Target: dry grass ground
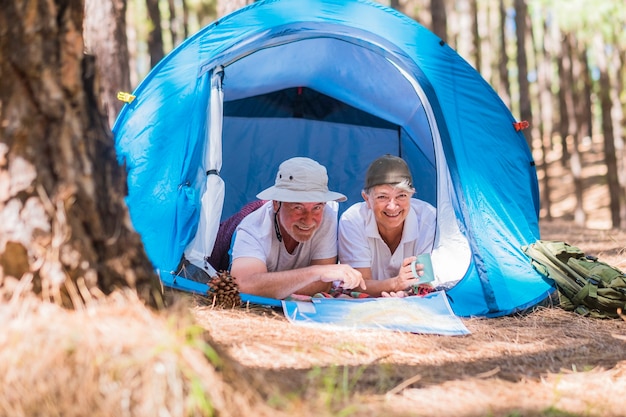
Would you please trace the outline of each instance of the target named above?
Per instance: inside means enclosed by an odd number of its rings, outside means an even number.
[[[237,365],[228,359],[194,321],[188,309],[156,313],[146,308],[135,295],[118,293],[104,300],[94,300],[81,309],[70,311],[50,303],[44,303],[25,293],[0,302],[0,416],[13,417],[82,417],[227,416],[238,417],[242,415],[269,416],[277,417],[277,411],[264,404],[258,392],[243,380],[239,380]],[[0,298],[5,295],[0,288]]]
[[[626,390],[626,323],[622,320],[597,320],[584,318],[557,308],[542,309],[527,315],[487,319],[463,319],[472,334],[460,338],[384,331],[315,330],[290,324],[280,312],[266,308],[217,309],[203,305],[203,300],[177,293],[182,300],[178,307],[158,314],[148,310],[131,297],[115,297],[72,312],[23,296],[0,304],[0,416],[232,416],[249,415],[278,417],[282,415],[315,416],[577,416],[604,417],[625,415],[621,398]],[[553,224],[554,230],[543,237],[570,241],[615,264],[623,262],[626,233],[573,228],[568,224]]]
[[[177,293],[182,302],[161,314],[149,311],[134,298],[120,295],[85,306],[83,310],[69,311],[37,301],[28,296],[9,298],[0,287],[0,327],[0,416],[173,416],[371,416],[550,417],[569,416],[606,417],[626,416],[623,399],[626,388],[626,321],[584,318],[557,308],[543,308],[526,315],[487,319],[462,319],[472,333],[466,336],[449,337],[385,331],[315,330],[290,324],[279,310],[257,307],[224,310],[205,306],[201,299]],[[601,183],[590,184],[585,205],[588,211],[587,228],[572,225],[572,201],[567,191],[572,179],[554,163],[556,189],[554,211],[561,220],[541,223],[542,238],[566,241],[626,271],[626,231],[607,230],[608,199]],[[589,176],[602,168],[590,162],[585,169]],[[595,150],[588,151],[589,158],[598,159]]]
[[[473,334],[461,337],[447,337],[378,331],[321,331],[291,325],[280,312],[259,308],[225,311],[197,305],[194,312],[199,323],[209,331],[216,343],[252,374],[258,388],[267,400],[292,414],[307,415],[406,416],[551,416],[578,416],[601,417],[626,416],[622,398],[626,390],[626,322],[622,320],[601,320],[584,318],[557,308],[544,308],[527,315],[487,319],[472,318],[462,320]],[[541,221],[541,235],[543,239],[566,241],[626,271],[626,230],[610,230],[607,187],[603,182],[601,143],[589,141],[582,145],[585,185],[584,207],[586,214],[584,226],[574,225],[573,178],[559,163],[560,152],[557,148],[548,155],[553,201],[551,209],[555,221]]]
[[[545,308],[526,315],[489,319],[472,318],[462,320],[473,334],[461,337],[448,337],[383,331],[315,330],[290,324],[280,312],[257,307],[246,310],[221,310],[199,305],[194,310],[199,324],[207,329],[216,343],[252,374],[258,388],[271,403],[281,405],[289,414],[388,416],[622,416],[626,415],[621,398],[626,390],[626,323],[622,320],[601,320],[584,318],[557,308]],[[568,223],[556,222],[544,226],[542,238],[568,241],[612,264],[623,266],[625,261],[626,232],[578,228]]]

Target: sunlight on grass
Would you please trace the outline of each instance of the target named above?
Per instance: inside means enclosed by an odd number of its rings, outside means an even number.
[[[344,342],[334,347],[339,351],[344,351],[354,355],[364,354],[370,351],[366,345],[359,343]]]
[[[338,366],[334,365],[327,368],[314,367],[307,375],[308,387],[310,391],[315,392],[316,399],[330,412],[336,416],[348,416],[355,412],[356,408],[351,400],[355,394],[357,384],[366,370],[366,366],[361,366],[355,369],[348,366]]]

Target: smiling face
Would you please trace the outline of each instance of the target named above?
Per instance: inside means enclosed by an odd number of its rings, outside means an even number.
[[[319,227],[323,218],[325,203],[289,203],[283,202],[280,207],[278,214],[282,228],[286,232],[296,241],[301,243],[307,241],[312,237]],[[274,202],[274,210],[278,210],[278,202]]]
[[[373,211],[379,230],[383,235],[394,231],[401,234],[404,222],[409,212],[412,193],[403,187],[398,187],[386,184],[372,187],[367,193],[363,191],[362,195],[368,206]]]

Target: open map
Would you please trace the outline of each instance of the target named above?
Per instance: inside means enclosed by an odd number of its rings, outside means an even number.
[[[464,335],[470,333],[461,320],[452,312],[446,296],[443,291],[431,293],[423,297],[346,299],[336,298],[314,298],[310,301],[282,301],[283,309],[286,317],[294,324],[327,327],[331,325],[353,328],[369,328],[384,329],[416,333],[447,335]]]

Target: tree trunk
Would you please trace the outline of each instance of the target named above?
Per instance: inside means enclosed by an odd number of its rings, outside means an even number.
[[[574,220],[576,224],[584,226],[586,219],[586,215],[584,211],[583,198],[584,187],[583,184],[583,161],[580,152],[580,146],[582,139],[580,126],[578,124],[579,118],[576,103],[585,102],[581,95],[582,87],[580,82],[582,77],[581,72],[581,66],[577,59],[577,41],[574,35],[566,36],[566,53],[570,61],[569,71],[564,75],[568,77],[568,84],[570,87],[568,94],[570,105],[568,105],[568,113],[569,125],[568,130],[572,138],[571,170],[573,175],[575,196],[576,201],[574,215]]]
[[[172,49],[178,45],[179,41],[178,22],[176,16],[176,6],[174,0],[168,0],[169,12],[169,26],[172,45]]]
[[[135,288],[143,299],[154,307],[160,300],[160,286],[137,233],[133,231],[124,201],[125,175],[117,163],[111,134],[104,116],[99,112],[94,87],[96,70],[93,59],[85,56],[82,34],[84,6],[80,1],[58,0],[38,3],[36,14],[30,2],[6,2],[0,11],[0,139],[0,283],[9,292],[18,278],[45,299],[52,299],[66,307],[78,307],[92,298],[110,293],[118,288]]]
[[[621,192],[618,179],[615,142],[612,118],[611,113],[612,107],[611,92],[611,83],[608,68],[607,59],[605,55],[605,45],[599,35],[596,35],[595,44],[596,57],[599,73],[599,80],[598,91],[601,109],[601,126],[604,137],[604,150],[607,169],[607,182],[609,190],[611,219],[613,228],[620,228],[621,224],[620,209],[620,198]]]
[[[581,76],[583,84],[582,100],[579,104],[580,108],[579,117],[579,127],[582,137],[590,138],[588,139],[591,140],[593,136],[593,104],[591,100],[593,95],[593,82],[591,78],[591,73],[592,71],[589,65],[588,50],[588,45],[585,43],[581,43],[578,52],[578,60],[581,64]]]
[[[189,9],[186,0],[181,0],[182,5],[183,17],[183,36],[186,40],[189,36]]]
[[[620,195],[619,199],[621,212],[620,217],[622,222],[626,221],[626,154],[624,148],[624,130],[623,126],[625,121],[623,105],[620,95],[624,90],[624,69],[624,59],[626,52],[613,49],[612,54],[611,67],[614,71],[612,79],[614,79],[614,85],[611,91],[611,96],[613,104],[613,120],[616,155],[616,168],[618,175],[618,179],[620,190]]]
[[[449,22],[451,23],[450,38],[450,45],[475,68],[475,55],[473,51],[474,44],[471,38],[472,28],[472,20],[470,0],[458,0],[454,2],[454,6],[448,16]]]
[[[251,3],[255,0],[217,0],[217,17],[220,18],[237,10],[244,7]]]
[[[530,91],[528,77],[527,52],[526,47],[526,41],[529,29],[527,23],[527,6],[525,0],[514,0],[516,14],[515,15],[516,30],[518,78],[520,101],[520,119],[527,121],[532,125],[532,115],[530,97]],[[532,140],[530,130],[526,129],[524,134],[530,150],[532,150]]]
[[[548,154],[552,133],[552,123],[553,115],[552,113],[553,103],[551,91],[552,79],[552,38],[548,32],[547,26],[544,22],[543,29],[543,41],[536,43],[538,51],[538,81],[540,109],[540,122],[538,127],[542,156],[541,167],[543,171],[543,195],[541,201],[545,214],[546,220],[550,221],[552,218],[550,175],[548,168]]]
[[[475,67],[478,72],[481,73],[482,63],[482,57],[481,42],[479,30],[479,17],[477,1],[475,0],[470,0],[470,10],[472,21],[471,27],[472,37],[472,45],[471,56],[473,56],[475,61]]]
[[[562,35],[561,42],[557,59],[557,69],[559,81],[558,91],[559,127],[559,134],[561,138],[562,149],[561,156],[561,163],[564,168],[568,165],[570,157],[570,153],[568,145],[568,139],[570,135],[570,117],[573,113],[573,105],[570,92],[573,87],[569,84],[571,78],[566,75],[570,72],[571,62],[571,56],[567,53],[568,35]]]
[[[508,70],[508,64],[509,58],[506,46],[506,12],[504,4],[504,0],[499,0],[499,10],[500,22],[499,26],[500,50],[499,71],[500,77],[500,86],[499,91],[502,98],[510,109],[512,104],[511,97],[511,91]]]
[[[501,58],[496,54],[498,53],[496,40],[497,36],[490,35],[497,32],[497,8],[493,8],[493,4],[488,4],[482,12],[483,19],[479,18],[478,25],[478,32],[481,51],[482,69],[481,74],[489,83],[499,95],[498,86],[498,79],[496,75],[497,71],[497,61]]]
[[[162,33],[161,19],[161,15],[159,7],[159,0],[146,0],[146,4],[150,26],[148,37],[148,47],[150,58],[150,65],[152,69],[164,56],[164,49]]]
[[[118,91],[130,91],[130,76],[128,42],[126,34],[126,0],[112,0],[108,1],[96,0],[86,0],[84,26],[85,50],[88,54],[96,56],[96,65],[99,75],[98,92],[101,102],[102,110],[108,118],[109,126],[112,127],[123,104],[117,97]]]
[[[447,29],[447,17],[444,0],[431,0],[430,4],[431,14],[431,30],[445,42],[448,42]]]
[[[534,26],[530,16],[527,16],[528,23],[527,50],[534,65],[534,72],[536,76],[535,85],[535,89],[529,91],[529,97],[532,107],[536,111],[533,115],[533,122],[530,127],[531,147],[531,152],[538,143],[535,143],[533,138],[538,138],[542,137],[540,131],[542,125],[541,114],[542,108],[540,98],[541,93],[539,83],[541,67],[542,52],[536,45],[536,38],[537,30]],[[538,32],[541,34],[542,30]]]

